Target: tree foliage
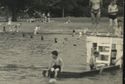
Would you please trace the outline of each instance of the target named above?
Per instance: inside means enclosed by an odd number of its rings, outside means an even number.
[[[32,17],[34,13],[34,12],[38,11],[36,12],[45,13],[49,12],[52,14],[50,15],[54,17],[69,16],[90,16],[89,0],[0,0],[0,7],[5,7],[3,8],[8,9],[8,14],[12,16],[14,22],[15,21],[16,21],[17,16],[18,16],[22,13],[27,14]],[[107,10],[107,8],[111,0],[103,0],[102,15],[105,16],[106,16]],[[121,11],[120,14],[121,16],[123,13],[123,7],[124,3],[123,2],[125,1],[121,0],[118,0],[117,2],[119,6]]]

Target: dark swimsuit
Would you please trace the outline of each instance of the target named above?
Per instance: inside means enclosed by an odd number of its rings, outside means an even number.
[[[61,70],[61,66],[59,65],[54,65],[53,68],[55,69],[59,68],[59,73]]]
[[[48,75],[50,78],[54,78],[55,72],[54,70],[53,73],[50,69]],[[54,65],[53,68],[56,69],[58,68],[59,70],[58,74],[59,73],[61,72],[61,66],[59,65]],[[57,77],[58,77],[58,76],[57,75]]]
[[[117,14],[115,15],[113,15],[109,14],[109,18],[113,19],[113,20],[117,18]]]
[[[100,11],[100,9],[91,9],[91,13],[93,13],[96,17],[97,15]]]

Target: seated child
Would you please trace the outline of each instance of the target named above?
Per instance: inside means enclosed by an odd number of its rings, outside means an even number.
[[[63,65],[63,61],[61,57],[58,56],[58,51],[53,51],[51,52],[52,54],[52,59],[49,66],[48,75],[50,78],[55,78],[59,75],[57,74],[60,73]]]
[[[99,52],[95,51],[94,51],[90,58],[89,64],[90,68],[90,70],[95,70],[96,68],[96,58],[99,54]]]

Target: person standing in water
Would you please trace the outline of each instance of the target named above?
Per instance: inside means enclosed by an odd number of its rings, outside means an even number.
[[[38,32],[40,29],[40,25],[37,25],[34,30],[34,35],[38,34]]]

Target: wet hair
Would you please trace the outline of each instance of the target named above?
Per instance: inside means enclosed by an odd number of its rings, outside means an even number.
[[[54,50],[56,51],[52,51],[51,53],[56,56],[58,56],[58,51]]]

